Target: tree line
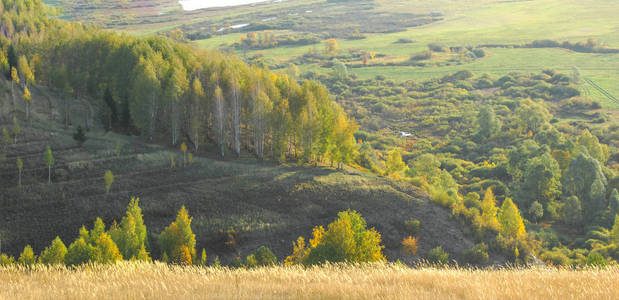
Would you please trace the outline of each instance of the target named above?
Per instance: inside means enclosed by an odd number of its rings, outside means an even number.
[[[326,88],[316,81],[299,82],[285,73],[275,73],[262,66],[249,66],[236,57],[213,51],[199,51],[161,35],[144,38],[131,37],[85,25],[49,18],[50,13],[40,1],[17,0],[13,1],[3,0],[2,21],[14,29],[0,33],[0,66],[12,83],[32,84],[36,83],[61,91],[63,95],[59,109],[66,127],[73,123],[72,113],[79,107],[85,107],[86,125],[87,130],[95,121],[102,122],[107,129],[127,133],[138,133],[152,141],[167,141],[174,146],[186,141],[196,151],[207,142],[215,144],[221,156],[230,155],[240,156],[242,151],[250,152],[260,159],[298,159],[308,162],[329,161],[340,166],[351,161],[355,153],[353,133],[357,130],[357,125],[348,119],[340,106],[332,100]],[[19,26],[20,22],[33,23],[34,28]],[[22,21],[24,15],[31,16]]]

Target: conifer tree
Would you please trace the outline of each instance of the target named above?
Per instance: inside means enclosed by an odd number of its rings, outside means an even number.
[[[176,220],[169,225],[160,235],[160,244],[162,252],[168,255],[170,262],[181,264],[186,263],[191,264],[192,260],[196,257],[195,243],[195,236],[191,229],[191,224],[192,218],[189,217],[187,209],[183,206],[182,206],[177,215]]]
[[[46,247],[39,257],[39,262],[43,264],[48,265],[63,264],[65,260],[66,252],[67,254],[67,249],[65,245],[59,237],[57,236],[48,247]]]
[[[498,215],[498,220],[500,224],[500,233],[504,236],[512,239],[519,240],[523,239],[525,237],[526,233],[524,225],[523,220],[517,207],[510,198],[506,198],[503,202],[501,209]]]
[[[499,223],[496,216],[497,214],[498,208],[496,205],[496,200],[493,192],[491,188],[488,188],[485,193],[481,205],[481,223],[483,227],[499,230]]]
[[[147,233],[147,229],[144,223],[143,218],[142,211],[139,205],[139,198],[132,198],[127,207],[126,214],[122,219],[119,226],[118,224],[112,225],[109,232],[111,237],[117,245],[123,257],[128,260],[151,260],[147,251],[148,244]]]
[[[24,266],[31,266],[36,263],[36,256],[35,256],[32,248],[30,245],[26,245],[23,251],[20,255],[18,259],[19,264],[23,265]]]

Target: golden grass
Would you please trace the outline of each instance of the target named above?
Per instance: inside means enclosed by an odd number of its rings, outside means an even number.
[[[250,269],[207,268],[169,266],[159,263],[153,264],[125,262],[115,265],[82,266],[76,269],[37,266],[30,270],[18,267],[0,267],[0,299],[200,299],[204,298],[229,299],[279,299],[283,298],[306,299],[498,299],[619,299],[619,267],[583,270],[531,269],[497,270],[410,268],[391,264],[387,265],[344,266],[336,265],[304,269],[279,267]]]

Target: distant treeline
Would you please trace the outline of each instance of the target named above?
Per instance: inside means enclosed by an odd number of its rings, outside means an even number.
[[[619,53],[619,48],[613,48],[603,44],[596,39],[591,38],[586,41],[573,43],[568,41],[560,42],[548,39],[544,40],[536,40],[530,43],[520,45],[516,44],[490,44],[480,45],[480,47],[493,48],[562,48],[571,50],[576,52],[589,53]]]

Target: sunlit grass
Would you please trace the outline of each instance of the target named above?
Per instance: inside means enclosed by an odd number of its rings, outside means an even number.
[[[463,299],[619,299],[619,292],[615,284],[619,281],[619,268],[579,270],[551,269],[544,268],[493,270],[466,269],[411,268],[394,264],[384,265],[347,266],[337,265],[310,268],[292,267],[276,267],[249,269],[208,268],[168,266],[160,263],[152,264],[127,262],[109,266],[83,266],[74,270],[63,267],[35,267],[31,270],[17,267],[0,267],[0,298],[11,299],[133,299],[137,298],[160,299],[192,299],[207,298],[230,299],[290,298],[299,299]]]

